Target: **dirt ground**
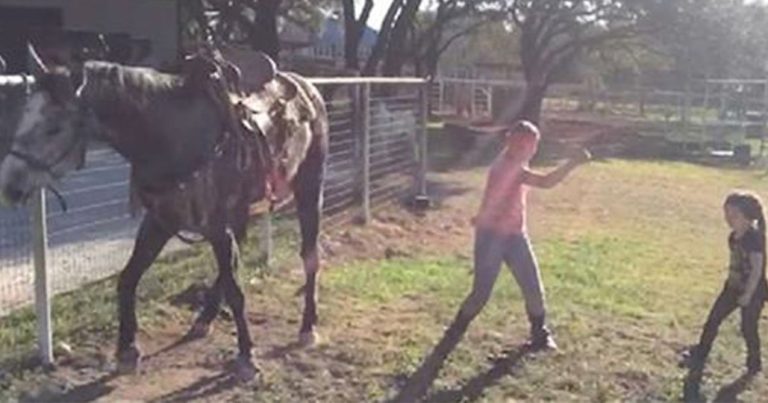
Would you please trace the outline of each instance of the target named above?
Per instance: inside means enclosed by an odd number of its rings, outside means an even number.
[[[311,394],[318,400],[330,395],[333,401],[358,401],[367,399],[357,368],[359,357],[350,355],[349,350],[360,340],[366,338],[375,318],[351,315],[347,318],[362,321],[352,326],[336,326],[326,322],[319,330],[323,340],[315,347],[305,348],[295,345],[299,316],[299,300],[290,295],[291,288],[299,284],[300,270],[295,258],[283,264],[288,270],[276,270],[276,275],[265,284],[279,287],[276,292],[248,293],[249,319],[255,346],[255,358],[262,371],[261,379],[254,384],[241,385],[231,378],[226,368],[235,348],[232,322],[218,319],[209,338],[179,345],[180,337],[187,331],[193,315],[191,310],[170,311],[162,324],[143,328],[138,339],[145,355],[141,373],[133,376],[112,376],[113,340],[89,340],[72,347],[72,352],[63,352],[58,368],[22,395],[24,400],[67,401],[234,401],[260,399],[271,401],[276,396],[300,398],[305,388],[315,388]],[[374,221],[367,228],[355,225],[336,226],[322,235],[324,267],[329,271],[351,262],[384,260],[399,257],[434,255],[467,255],[471,253],[471,228],[468,222],[479,202],[480,190],[476,171],[452,171],[431,175],[429,190],[434,206],[426,212],[416,212],[402,206],[388,206],[376,212]],[[583,141],[599,134],[618,130],[616,126],[563,121],[544,124],[545,133],[568,134]],[[394,308],[387,318],[393,322],[384,327],[400,331],[398,322],[407,323],[411,313]],[[383,383],[396,384],[398,374],[377,374]],[[334,299],[333,295],[321,295],[320,299]],[[290,392],[273,388],[295,388]]]

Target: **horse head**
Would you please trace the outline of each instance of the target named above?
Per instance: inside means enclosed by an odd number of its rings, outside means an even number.
[[[31,44],[28,48],[31,71],[36,83],[24,101],[23,110],[16,126],[12,130],[13,136],[11,148],[7,156],[0,165],[0,198],[7,203],[15,205],[25,202],[36,189],[48,186],[67,173],[83,166],[88,139],[91,132],[97,128],[95,121],[80,104],[77,98],[75,88],[69,68],[58,66],[47,66],[40,58]]]

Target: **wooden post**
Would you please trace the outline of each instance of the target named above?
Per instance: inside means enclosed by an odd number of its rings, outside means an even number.
[[[476,116],[476,87],[475,80],[473,79],[471,80],[470,89],[470,119],[474,119]]]
[[[40,358],[44,366],[51,366],[53,362],[52,333],[50,298],[50,283],[47,270],[47,235],[45,189],[40,189],[34,193],[31,213],[33,226],[33,250],[35,301],[35,307],[37,323],[38,343]]]
[[[492,105],[493,97],[493,87],[490,83],[487,87],[486,96],[486,111],[488,118],[492,118],[493,113],[492,112],[493,103]]]
[[[763,105],[764,113],[762,121],[761,135],[760,146],[760,157],[762,158],[764,154],[765,144],[765,139],[768,122],[768,78],[764,82],[764,96]]]
[[[441,112],[443,111],[445,95],[445,84],[443,80],[442,79],[438,79],[437,81],[438,85],[438,99],[437,112]]]
[[[418,196],[422,197],[426,197],[427,193],[426,186],[426,176],[428,169],[428,116],[427,112],[429,107],[428,89],[428,85],[420,85],[420,112],[418,128],[419,167],[417,177]]]
[[[361,106],[362,151],[362,217],[364,225],[370,223],[371,219],[371,207],[370,203],[371,189],[370,149],[370,94],[371,92],[370,83],[362,83]]]

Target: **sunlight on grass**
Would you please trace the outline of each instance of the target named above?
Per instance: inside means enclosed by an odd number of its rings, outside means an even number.
[[[727,261],[726,228],[720,211],[724,196],[733,188],[750,188],[767,195],[768,185],[760,172],[710,168],[682,163],[630,161],[603,161],[580,168],[558,189],[531,193],[530,229],[545,284],[551,321],[562,349],[560,353],[527,358],[486,389],[482,398],[494,402],[508,398],[557,401],[676,400],[683,372],[675,367],[678,349],[696,338],[710,306],[722,286]],[[436,343],[472,286],[470,242],[463,249],[377,261],[352,261],[325,271],[320,280],[320,330],[334,336],[336,343],[319,349],[325,361],[346,363],[354,374],[355,387],[374,401],[390,394],[393,376],[410,373]],[[524,341],[528,326],[521,295],[509,271],[503,268],[492,298],[445,366],[433,389],[439,392],[459,388],[490,370],[487,356]],[[170,315],[190,316],[190,311],[169,308],[168,298],[215,273],[208,248],[198,248],[179,257],[168,257],[148,274],[139,288],[142,327],[162,322]],[[95,340],[111,342],[116,327],[114,279],[56,298],[54,315],[57,340]],[[278,263],[271,271],[241,270],[240,278],[249,284],[249,305],[289,318],[297,318],[301,304],[291,296],[301,276]],[[710,362],[712,384],[704,385],[709,394],[741,372],[744,354],[736,316],[724,324]],[[34,315],[28,309],[3,319],[0,325],[0,356],[7,357],[34,348]],[[290,373],[277,372],[266,388],[254,392],[254,401],[297,399]],[[292,222],[279,223],[278,262],[294,261],[296,237]],[[451,178],[478,190],[484,182],[485,171],[451,172]],[[741,395],[745,401],[755,401],[768,392],[764,381]],[[254,266],[258,250],[254,237],[244,249],[245,267]],[[470,198],[455,206],[458,214],[470,216],[477,203]],[[763,320],[762,333],[768,335],[768,324]]]

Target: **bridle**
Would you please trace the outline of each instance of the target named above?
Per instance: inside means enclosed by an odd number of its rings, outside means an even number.
[[[45,162],[34,156],[14,148],[17,140],[14,138],[8,154],[24,162],[31,170],[45,173],[54,178],[61,177],[55,172],[54,168],[70,156],[74,152],[81,152],[83,157],[76,169],[80,169],[84,166],[85,158],[84,153],[85,153],[89,136],[78,131],[74,133],[75,139],[50,163]],[[59,191],[49,184],[47,187],[57,198],[63,211],[67,211],[67,205],[66,201]],[[31,94],[31,84],[25,76],[25,80],[27,83],[27,95]],[[84,107],[80,105],[78,113],[85,113]]]

